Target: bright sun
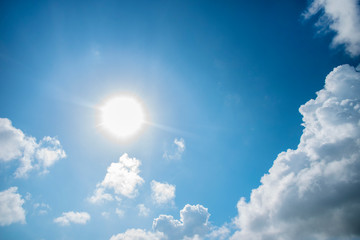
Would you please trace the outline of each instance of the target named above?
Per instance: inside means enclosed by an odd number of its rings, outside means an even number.
[[[141,105],[135,98],[124,96],[113,98],[106,102],[102,108],[101,106],[101,125],[108,131],[112,134],[119,138],[126,138],[134,134],[139,131],[141,127],[144,122],[144,113]]]

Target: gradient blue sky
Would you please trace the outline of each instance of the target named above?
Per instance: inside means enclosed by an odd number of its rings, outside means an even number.
[[[259,186],[261,177],[267,172],[280,152],[296,148],[303,130],[299,106],[316,97],[315,93],[323,88],[326,75],[335,67],[343,64],[358,65],[359,57],[350,57],[341,46],[330,48],[334,33],[318,33],[314,25],[317,19],[304,20],[302,14],[310,6],[308,1],[107,1],[16,1],[0,1],[0,117],[10,119],[14,127],[39,140],[46,136],[57,137],[67,156],[50,167],[47,175],[32,171],[27,178],[14,178],[14,172],[19,162],[0,162],[0,192],[16,185],[24,200],[28,192],[32,196],[22,205],[26,212],[26,224],[16,223],[0,227],[0,239],[106,239],[129,228],[151,229],[153,220],[161,214],[167,214],[179,219],[179,211],[187,204],[200,204],[209,209],[211,223],[217,227],[230,222],[237,215],[236,205],[240,197],[250,198],[251,190]],[[152,125],[145,126],[142,132],[128,141],[119,141],[105,134],[99,127],[97,106],[111,96],[129,92],[141,100],[149,114]],[[88,199],[105,176],[107,167],[124,153],[141,160],[140,175],[145,181],[138,189],[140,193],[133,199],[122,197],[122,203],[91,204]],[[158,205],[151,202],[151,180],[168,183],[176,186],[174,204]],[[59,226],[53,220],[68,211],[88,212],[92,217],[86,225]],[[184,138],[186,148],[179,160],[166,160],[162,154],[176,150],[173,140]],[[148,216],[138,216],[137,204],[143,204],[151,210]],[[40,214],[33,206],[37,203],[48,204],[47,214]],[[115,208],[124,210],[123,218],[115,214]],[[101,212],[109,212],[109,218],[102,217]]]

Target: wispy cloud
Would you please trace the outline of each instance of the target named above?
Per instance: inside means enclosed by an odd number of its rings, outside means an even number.
[[[90,216],[87,212],[75,212],[71,211],[69,212],[65,212],[61,214],[63,215],[59,217],[54,219],[54,222],[59,224],[63,226],[67,226],[71,224],[69,223],[81,224],[85,224],[89,221],[91,217]]]
[[[181,159],[182,155],[185,150],[185,140],[182,138],[175,138],[173,144],[172,148],[170,151],[166,151],[163,155],[163,158],[170,160],[177,160]]]
[[[15,172],[15,177],[19,178],[27,176],[29,171],[33,169],[37,169],[41,171],[41,173],[47,173],[49,167],[59,160],[66,157],[66,154],[61,145],[58,139],[52,137],[46,136],[38,143],[35,138],[30,136],[26,136],[21,130],[14,127],[9,119],[5,118],[0,118],[0,161],[8,162],[14,160],[20,160],[20,165]]]
[[[123,217],[125,213],[124,210],[117,208],[116,207],[115,212],[118,216],[120,218],[122,218]]]
[[[297,149],[284,152],[278,155],[268,173],[262,177],[260,186],[252,191],[249,203],[243,197],[238,203],[238,215],[235,221],[240,230],[230,239],[277,239],[281,240],[322,239],[348,239],[352,236],[359,236],[360,210],[360,116],[360,73],[347,64],[336,68],[326,77],[325,87],[317,93],[317,97],[299,108],[303,118],[304,131]]]
[[[139,204],[137,205],[138,211],[138,215],[144,217],[148,216],[150,212],[150,209],[148,208],[143,204]]]
[[[329,29],[335,32],[335,36],[332,43],[333,46],[341,45],[345,45],[345,48],[348,53],[353,56],[356,56],[360,54],[360,9],[358,0],[313,0],[311,4],[303,15],[306,20],[320,12],[320,17],[316,24],[322,31]]]
[[[17,187],[12,187],[4,191],[0,192],[0,226],[4,226],[9,225],[16,222],[25,223],[25,211],[22,206],[25,202],[22,198],[22,196],[18,193],[17,192]]]
[[[33,206],[34,210],[36,211],[38,215],[43,215],[47,214],[50,209],[51,209],[49,205],[45,203],[34,203]]]

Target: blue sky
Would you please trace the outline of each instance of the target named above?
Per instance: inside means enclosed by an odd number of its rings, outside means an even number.
[[[341,5],[336,0],[294,1],[102,1],[1,1],[0,13],[0,115],[2,119],[0,130],[0,208],[4,217],[0,219],[0,235],[2,239],[111,239],[126,239],[126,233],[133,239],[271,239],[267,229],[257,231],[259,235],[254,235],[254,225],[277,226],[274,218],[249,224],[257,198],[251,192],[261,186],[275,190],[282,182],[271,184],[259,179],[270,170],[278,167],[274,161],[281,152],[293,149],[310,156],[306,164],[332,156],[338,157],[327,162],[335,162],[345,158],[354,159],[352,169],[360,167],[359,145],[344,144],[353,148],[345,150],[329,145],[323,158],[318,150],[310,151],[305,139],[314,139],[320,144],[341,142],[337,136],[358,141],[360,134],[356,124],[359,74],[355,68],[359,63],[360,46],[359,19],[359,1],[347,0]],[[99,123],[99,107],[111,97],[131,94],[140,100],[149,118],[142,131],[130,139],[119,140],[104,132]],[[342,112],[355,118],[350,133],[343,127],[345,118],[329,121],[340,112],[326,112],[316,125],[312,114],[322,113],[321,107],[326,101],[313,106],[320,109],[312,113],[306,106],[299,114],[299,107],[312,99],[322,101],[316,92],[324,88],[323,100],[333,94],[341,107],[351,101],[355,113]],[[138,164],[135,171],[140,179],[129,197],[103,182],[112,163],[124,164],[128,162]],[[304,239],[359,239],[358,226],[327,232],[319,226],[318,235],[306,229],[298,230],[296,226],[289,228],[307,234]],[[182,230],[166,228],[179,218],[180,209],[185,213],[210,216],[199,233],[182,221]],[[354,212],[353,222],[360,219],[360,211],[347,208],[346,201],[358,205],[359,197],[336,191],[330,198],[345,197],[327,209],[345,209],[344,214]],[[308,192],[309,203],[288,199],[285,195],[274,195],[275,203],[292,200],[291,209],[311,208],[316,193]],[[282,214],[280,207],[278,220],[287,215],[290,221],[316,219],[316,212],[306,217],[294,213]],[[358,173],[343,172],[352,177],[341,189],[357,189],[360,180]],[[89,200],[98,188],[112,200],[95,203]],[[293,157],[287,152],[290,168],[301,164],[303,157]],[[288,239],[294,233],[278,228],[276,239]],[[25,155],[33,166],[23,174],[18,169],[26,162]],[[153,186],[158,183],[164,202],[158,201]],[[326,226],[335,222],[346,223],[351,220],[338,218],[322,224]],[[18,204],[15,208],[8,205],[10,197]],[[324,87],[326,76],[339,66],[327,80],[328,88]],[[305,128],[317,134],[310,136],[301,124],[305,121]],[[244,196],[248,205],[238,207]],[[298,171],[292,170],[299,180],[302,176]],[[258,209],[268,209],[266,204],[260,204]],[[119,179],[113,183],[118,186],[124,185]],[[319,189],[324,190],[329,186],[319,184]],[[318,182],[327,182],[324,174]],[[173,195],[163,193],[173,188]],[[68,212],[80,213],[72,218]],[[161,213],[169,218],[158,219]],[[321,216],[332,211],[324,209]],[[259,194],[271,198],[259,189]],[[346,79],[355,79],[351,85]],[[330,132],[323,127],[331,125]],[[214,235],[222,229],[223,235]],[[125,162],[118,161],[122,155]]]

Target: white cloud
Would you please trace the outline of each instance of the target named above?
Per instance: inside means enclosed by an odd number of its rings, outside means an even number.
[[[114,199],[111,194],[103,192],[105,191],[105,189],[98,185],[94,192],[94,195],[92,196],[88,199],[89,201],[90,202],[94,204],[98,203],[102,203],[106,201],[113,201]]]
[[[139,175],[140,171],[139,168],[141,164],[140,160],[134,158],[130,158],[125,152],[119,159],[119,161],[115,163],[111,163],[107,170],[107,174],[102,182],[98,184],[93,196],[89,197],[89,201],[93,203],[99,203],[105,201],[109,201],[113,200],[112,194],[104,193],[105,189],[112,189],[116,194],[124,196],[129,198],[133,198],[137,195],[138,191],[138,186],[143,185],[144,181]],[[119,199],[117,196],[114,198]]]
[[[187,238],[202,237],[209,233],[211,229],[211,225],[208,221],[210,214],[208,213],[208,209],[200,205],[191,205],[187,204],[180,212],[180,220],[174,219],[173,216],[167,215],[160,215],[158,218],[154,219],[153,225],[153,229],[156,231],[162,232],[166,235],[168,239],[174,240]]]
[[[318,239],[350,239],[354,237],[360,238],[360,144],[360,73],[348,65],[336,67],[327,77],[324,89],[318,92],[316,99],[309,101],[300,108],[304,123],[304,129],[297,149],[280,153],[268,173],[262,177],[260,186],[252,191],[249,203],[243,197],[238,203],[238,215],[235,221],[239,229],[230,239],[238,239],[261,240],[270,239],[284,240],[291,239],[296,240],[307,239],[311,240]]]
[[[151,232],[140,229],[128,229],[125,233],[121,233],[117,235],[112,236],[110,239],[111,240],[164,240],[166,239],[163,234],[164,233],[155,232]]]
[[[161,215],[153,221],[153,230],[152,232],[139,229],[129,229],[124,233],[112,236],[111,240],[119,240],[124,239],[129,240],[138,239],[167,240],[199,240],[203,239],[212,240],[222,240],[227,239],[230,233],[229,229],[225,225],[221,227],[212,226],[208,220],[210,215],[207,208],[206,208],[201,205],[191,205],[187,204],[180,212],[180,220],[173,219],[173,216],[167,215]],[[138,204],[139,209],[146,206],[142,204]]]
[[[149,207],[148,209],[144,204],[139,204],[137,205],[138,209],[138,215],[141,216],[145,217],[149,215],[150,211]]]
[[[122,218],[124,216],[125,212],[123,210],[116,208],[115,213],[119,216],[117,217]]]
[[[180,139],[175,138],[173,144],[174,144],[173,148],[171,152],[166,152],[163,154],[163,158],[170,160],[177,160],[181,159],[182,155],[185,150],[185,142],[183,138],[178,138]]]
[[[27,192],[25,196],[25,200],[29,201],[29,199],[30,201],[32,197],[31,193]]]
[[[17,187],[12,187],[4,191],[0,192],[0,226],[6,226],[16,222],[25,223],[25,211],[22,206],[23,205],[25,201],[23,200],[21,195],[17,193]]]
[[[67,157],[59,141],[55,138],[49,137],[44,137],[38,144],[34,137],[27,136],[19,129],[14,128],[10,120],[6,118],[0,118],[0,161],[8,162],[14,160],[20,160],[20,165],[15,172],[15,177],[26,177],[29,171],[36,169],[40,170],[44,173],[48,172],[48,168],[54,164],[58,160]]]
[[[154,180],[153,179],[151,183],[152,197],[153,201],[157,204],[165,204],[173,201],[175,197],[175,185],[173,185],[166,183],[161,183]]]
[[[109,212],[105,212],[105,211],[101,213],[102,216],[107,219],[108,217],[109,219],[110,213]]]
[[[54,222],[64,226],[70,225],[70,223],[81,224],[85,224],[89,221],[91,217],[90,216],[87,212],[77,212],[69,211],[71,212],[66,212],[62,213],[62,216],[54,219]]]
[[[145,182],[139,175],[140,171],[139,169],[141,162],[135,158],[131,158],[125,153],[119,158],[119,162],[115,163],[111,163],[107,170],[107,174],[100,185],[106,188],[113,189],[115,193],[125,196],[129,198],[134,198],[138,192],[137,187]]]
[[[228,239],[229,235],[230,235],[230,231],[228,227],[224,226],[218,228],[216,227],[214,227],[210,233],[206,236],[206,239],[217,240],[223,240]]]
[[[336,34],[333,40],[333,46],[341,45],[345,45],[346,50],[350,55],[355,56],[360,55],[360,15],[359,0],[313,0],[312,3],[304,14],[304,17],[307,19],[315,15],[320,12],[321,15],[316,25],[324,30],[330,29],[336,33]]]
[[[58,139],[47,136],[42,139],[39,144],[40,145],[36,152],[36,158],[42,167],[43,166],[45,169],[53,165],[58,160],[66,157],[66,155]]]
[[[43,215],[47,214],[50,209],[51,209],[49,205],[44,203],[34,203],[33,206],[34,210],[39,214],[37,215]]]

